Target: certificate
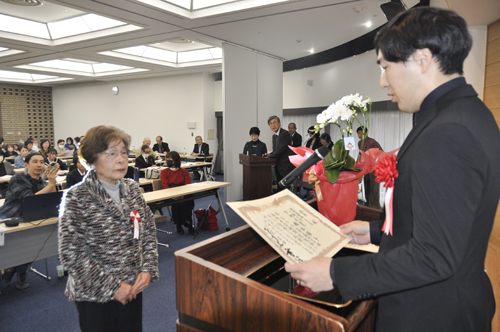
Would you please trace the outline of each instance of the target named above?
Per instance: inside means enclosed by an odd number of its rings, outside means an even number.
[[[350,237],[342,234],[337,226],[288,190],[284,190],[276,194],[265,198],[250,201],[226,203],[241,217],[275,250],[289,263],[298,263],[307,261],[315,257],[332,257],[350,241]]]

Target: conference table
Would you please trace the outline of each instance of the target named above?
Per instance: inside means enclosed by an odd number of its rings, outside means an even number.
[[[0,233],[3,232],[4,244],[0,246],[0,270],[41,259],[53,256],[58,254],[58,218],[54,217],[47,219],[26,223],[21,223],[17,226],[13,227],[6,227],[2,222],[0,225]],[[226,230],[229,230],[229,226],[220,197],[218,193],[218,189],[230,185],[230,182],[220,182],[206,181],[173,188],[165,189],[144,193],[144,197],[148,206],[161,207],[166,206],[185,201],[214,195],[217,199],[220,209],[216,212],[221,212],[224,221],[226,225]],[[0,206],[4,204],[4,200],[0,200]]]

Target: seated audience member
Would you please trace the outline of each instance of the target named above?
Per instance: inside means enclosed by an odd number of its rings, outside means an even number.
[[[308,134],[310,138],[307,141],[305,146],[313,150],[315,150],[322,146],[320,141],[320,137],[319,133],[315,133],[314,125],[308,128]]]
[[[137,156],[136,155],[135,163],[135,167],[141,169],[150,167],[155,166],[155,162],[154,158],[150,155],[151,149],[148,145],[143,145],[141,148],[141,155]],[[141,177],[144,177],[144,171],[141,171],[140,174]]]
[[[195,143],[193,151],[191,154],[192,155],[209,155],[209,145],[206,143],[204,143],[201,136],[196,136],[195,141],[196,141],[196,145]]]
[[[74,137],[74,140],[76,148],[79,149],[80,145],[80,138],[81,137],[78,136]]]
[[[323,146],[327,146],[329,149],[330,150],[332,149],[334,144],[333,143],[329,134],[327,133],[323,133],[322,135],[321,133],[320,139],[321,143]]]
[[[15,143],[17,144],[13,144],[14,151],[18,153],[19,154],[20,147],[19,143]]]
[[[15,174],[13,167],[10,162],[6,161],[4,156],[7,154],[1,150],[0,151],[0,177],[7,175],[11,176]],[[4,182],[5,183],[0,183],[0,198],[4,198],[8,187],[8,183]]]
[[[67,188],[69,188],[76,184],[81,182],[83,178],[86,174],[87,170],[83,164],[82,164],[79,159],[76,155],[73,159],[73,164],[77,166],[76,167],[75,169],[69,172],[66,178]]]
[[[249,132],[251,139],[251,141],[247,142],[244,147],[243,154],[255,155],[262,156],[266,154],[267,153],[267,149],[266,144],[259,140],[260,130],[258,127],[252,127]]]
[[[18,152],[15,149],[15,144],[7,144],[6,147],[6,152],[5,157],[18,156]]]
[[[48,168],[51,164],[55,164],[55,163],[59,164],[60,169],[63,170],[67,170],[68,168],[66,164],[61,159],[57,158],[57,152],[54,148],[50,148],[47,155],[47,158],[45,158],[45,164]]]
[[[56,191],[56,175],[59,170],[59,166],[46,170],[45,173],[48,182],[43,181],[41,176],[44,171],[44,159],[40,153],[35,152],[26,156],[25,161],[25,167],[28,171],[24,174],[15,174],[10,181],[4,204],[0,208],[0,218],[6,218],[22,216],[23,208],[23,201],[24,197],[28,196],[48,193]],[[3,274],[2,278],[6,283],[10,282],[16,272],[17,272],[16,288],[20,289],[24,289],[28,287],[29,283],[27,279],[27,271],[31,263],[27,263],[22,265],[7,269]]]
[[[66,143],[64,147],[65,148],[68,150],[76,150],[76,147],[72,138],[70,137],[69,136],[66,140]]]
[[[169,143],[163,142],[162,136],[157,136],[156,138],[156,142],[157,142],[153,147],[153,151],[155,151],[159,153],[166,153],[170,152],[170,150],[168,144]]]
[[[45,159],[47,158],[47,154],[49,149],[50,149],[50,143],[48,139],[42,139],[40,143],[40,147],[39,151],[44,158]]]
[[[63,139],[59,139],[55,148],[58,156],[64,156],[68,150],[64,148],[65,144]]]
[[[4,138],[2,137],[0,137],[0,150],[4,151],[5,153],[4,145],[3,147],[4,143]]]
[[[1,176],[10,175],[14,175],[15,173],[14,169],[9,161],[5,161],[5,158],[6,152],[0,151],[0,178]]]
[[[33,147],[33,141],[29,140],[26,140],[25,144],[28,150],[28,154],[32,152],[38,152],[38,150],[37,149]]]
[[[186,169],[180,168],[181,162],[179,154],[173,151],[166,154],[166,161],[168,168],[162,170],[160,177],[161,178],[162,188],[165,189],[190,184],[191,180],[189,173]],[[183,226],[188,227],[189,233],[194,235],[195,231],[192,225],[191,217],[194,206],[194,201],[190,201],[172,205],[172,217],[177,227],[178,234],[184,234]]]
[[[20,154],[15,158],[14,167],[16,169],[21,168],[25,168],[25,159],[29,152],[28,148],[26,146],[22,146],[20,150]]]
[[[151,145],[151,140],[149,137],[145,137],[143,140],[141,147],[140,147],[134,151],[136,157],[140,156],[142,153],[142,147],[143,145],[147,145],[149,148]],[[157,156],[155,152],[151,149],[150,155],[154,158],[161,159],[161,156]]]

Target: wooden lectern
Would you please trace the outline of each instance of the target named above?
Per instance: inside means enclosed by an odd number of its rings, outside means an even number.
[[[277,259],[281,259],[273,249],[255,232],[247,225],[176,252],[176,283],[178,319],[177,324],[177,332],[222,331],[246,332],[251,331],[268,332],[291,331],[331,331],[368,332],[374,330],[376,311],[376,300],[352,302],[348,306],[338,309],[329,307],[325,308],[286,294],[248,277]],[[339,254],[346,250],[359,255],[359,251],[343,249]]]
[[[251,200],[266,197],[272,195],[272,168],[275,164],[275,159],[269,158],[265,158],[260,156],[240,154],[239,157],[240,162],[243,166],[243,200]]]

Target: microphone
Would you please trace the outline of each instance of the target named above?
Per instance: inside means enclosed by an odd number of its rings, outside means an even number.
[[[328,147],[322,146],[314,151],[314,153],[307,159],[303,163],[298,166],[291,172],[282,179],[278,184],[280,188],[285,188],[287,187],[297,180],[298,176],[300,175],[310,167],[314,165],[324,158],[329,152]]]

